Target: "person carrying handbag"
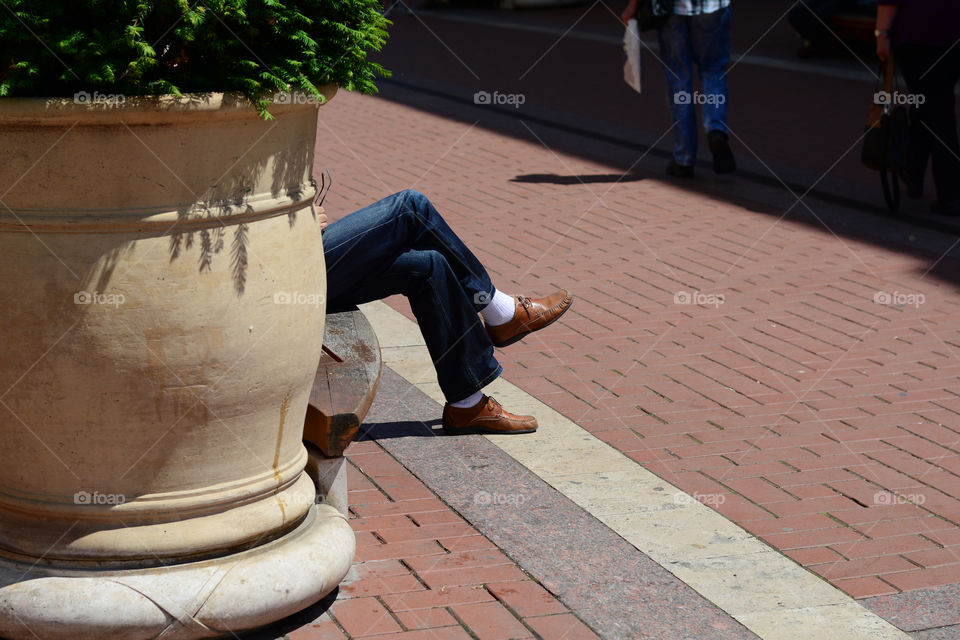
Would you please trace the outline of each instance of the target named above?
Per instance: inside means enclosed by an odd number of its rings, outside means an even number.
[[[928,157],[931,163],[937,198],[930,210],[941,215],[960,216],[960,155],[955,108],[954,88],[960,78],[960,0],[879,0],[876,23],[876,50],[879,60],[885,61],[894,53],[910,94],[905,96],[891,95],[890,100],[895,104],[906,103],[912,107],[905,170],[902,175],[909,196],[921,197]]]

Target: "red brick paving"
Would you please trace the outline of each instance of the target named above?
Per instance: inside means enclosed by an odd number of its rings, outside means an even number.
[[[337,640],[366,638],[406,640],[549,640],[555,638],[599,640],[565,605],[529,577],[485,537],[475,532],[459,535],[473,529],[427,489],[409,490],[422,484],[373,442],[358,442],[348,449],[350,487],[351,523],[357,536],[358,554],[351,575],[341,586],[337,600],[321,618],[286,635],[291,640]],[[398,531],[424,531],[430,531],[413,542],[387,542],[385,534]],[[428,525],[417,525],[416,518],[434,522]]]
[[[428,194],[486,264],[498,286],[509,292],[545,293],[559,285],[573,290],[578,301],[560,323],[498,354],[508,379],[680,488],[725,496],[709,504],[780,549],[811,550],[793,557],[856,597],[955,582],[960,574],[960,410],[956,286],[926,272],[939,257],[873,243],[847,230],[781,219],[778,212],[731,203],[652,178],[615,183],[559,184],[512,181],[516,176],[537,173],[590,176],[611,174],[611,167],[545,148],[534,139],[521,140],[382,100],[343,93],[321,110],[318,167],[330,166],[336,183],[325,204],[333,219],[386,194],[412,186]],[[373,483],[353,484],[361,528],[376,527],[377,543],[364,536],[359,559],[414,557],[442,550],[437,540],[478,537],[469,524],[425,519],[419,527],[378,494]],[[382,595],[385,606],[406,612],[419,597],[429,607],[493,601],[490,590],[451,586],[445,599],[425,588],[470,582],[468,574],[457,569],[425,576],[424,593]],[[403,469],[383,453],[368,447],[350,458],[380,487],[390,486],[415,508],[433,504],[418,483],[402,479]],[[517,572],[495,566],[479,569],[490,582],[518,580]],[[883,304],[884,295],[924,295],[924,304]],[[937,264],[937,273],[956,271],[949,258]],[[408,313],[404,300],[394,300],[395,307]],[[702,304],[681,303],[696,294]]]

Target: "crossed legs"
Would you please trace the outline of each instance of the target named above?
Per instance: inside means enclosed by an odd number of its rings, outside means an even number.
[[[474,422],[478,417],[450,405],[474,396],[501,374],[502,368],[494,357],[491,329],[500,345],[555,321],[570,305],[570,296],[564,291],[542,300],[519,297],[513,319],[496,327],[487,327],[479,316],[498,293],[481,263],[447,224],[429,200],[419,192],[407,190],[388,197],[332,223],[323,233],[328,286],[328,310],[334,312],[399,293],[408,298],[436,370],[438,381],[448,403],[444,413],[444,429],[457,429],[457,422]],[[475,409],[494,413],[495,420],[485,422],[491,431],[533,431],[537,421],[527,416],[512,416],[498,407],[487,407],[487,396],[480,396],[482,406]],[[485,431],[472,425],[470,432]]]

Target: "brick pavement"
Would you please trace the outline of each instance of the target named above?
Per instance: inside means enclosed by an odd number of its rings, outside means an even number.
[[[342,94],[321,111],[318,166],[331,166],[335,182],[325,206],[334,218],[387,193],[412,186],[427,193],[474,248],[503,290],[541,293],[565,285],[578,296],[577,304],[556,327],[499,353],[507,378],[654,472],[692,494],[856,598],[958,582],[960,570],[960,399],[957,392],[956,260],[929,253],[910,228],[883,223],[901,245],[872,239],[876,221],[851,214],[845,225],[815,203],[810,204],[820,219],[780,218],[778,211],[730,202],[651,177],[619,182],[592,182],[589,177],[617,174],[617,168],[550,149],[533,138],[510,137],[377,98]],[[415,544],[403,527],[385,527],[398,519],[378,521],[387,531],[386,544]],[[532,174],[583,177],[581,181],[517,181]]]
[[[758,637],[558,492],[482,436],[442,437],[437,418],[442,407],[387,367],[360,437],[347,451],[351,518],[358,544],[356,562],[339,590],[306,610],[267,627],[238,637],[247,640],[295,640],[361,638],[563,639],[567,638],[749,640]],[[491,499],[493,495],[513,498],[503,502]]]
[[[375,637],[381,640],[498,640],[536,638],[544,640],[598,640],[598,636],[560,601],[520,569],[493,544],[440,500],[373,440],[350,445],[348,477],[351,515],[358,546],[355,564],[331,608],[284,635],[290,640],[338,640]]]

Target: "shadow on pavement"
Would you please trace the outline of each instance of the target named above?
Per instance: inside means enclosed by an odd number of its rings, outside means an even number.
[[[581,175],[570,175],[566,176],[554,174],[525,174],[514,177],[510,182],[527,183],[544,183],[562,185],[570,185],[600,183],[615,183],[632,182],[644,180],[646,178],[640,175],[627,173],[621,174],[613,173],[609,174]]]
[[[438,418],[427,422],[409,421],[371,423],[364,423],[355,441],[373,441],[396,438],[411,437],[431,437],[444,435],[441,426],[441,420]]]
[[[308,626],[329,610],[336,601],[339,594],[339,586],[319,601],[308,607],[279,621],[264,627],[252,631],[231,635],[237,640],[277,640],[298,629]]]

